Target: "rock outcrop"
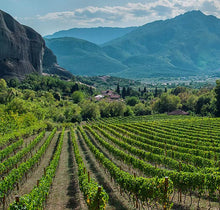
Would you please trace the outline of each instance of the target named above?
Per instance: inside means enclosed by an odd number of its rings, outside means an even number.
[[[55,74],[60,76],[64,78],[71,78],[73,75],[68,71],[61,67],[57,64],[57,58],[49,48],[45,47],[43,59],[43,72],[49,74]]]
[[[31,28],[27,26],[22,25],[18,22],[12,17],[8,14],[0,10],[0,78],[10,79],[15,77],[21,80],[28,74],[36,72],[40,74],[45,70],[51,69],[58,74],[61,73],[61,76],[65,72],[67,76],[72,74],[58,66],[56,62],[56,58],[50,50],[46,48],[44,39],[35,31]],[[42,60],[47,58],[47,61]],[[52,59],[50,62],[50,58]]]

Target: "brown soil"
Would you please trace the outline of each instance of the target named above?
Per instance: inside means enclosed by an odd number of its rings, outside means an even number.
[[[26,194],[30,193],[33,188],[37,183],[37,179],[38,181],[42,176],[44,172],[44,168],[45,168],[48,166],[53,155],[54,150],[58,139],[59,133],[57,132],[51,142],[41,160],[41,161],[38,166],[36,166],[33,170],[29,172],[27,176],[27,180],[25,180],[25,177],[19,184],[19,190],[15,189],[11,193],[9,197],[7,199],[7,205],[8,207],[9,203],[13,202],[14,199],[16,195],[22,196],[25,194]],[[43,141],[38,145],[40,146],[44,141]]]
[[[19,163],[18,162],[17,166],[21,165],[19,164],[25,161],[32,156],[31,155],[31,154],[35,154],[38,150],[44,143],[47,138],[51,132],[46,132],[44,137],[40,140],[41,141],[37,143],[35,147],[31,150],[32,151],[28,153],[24,156],[23,157]],[[20,147],[20,150],[27,146],[32,142],[30,141],[33,141],[35,137],[37,137],[37,135],[35,136],[30,137],[26,139],[24,144],[23,144],[21,149]],[[5,173],[4,176],[8,176],[6,175],[9,174],[12,169],[9,169],[11,170],[7,170],[9,171]],[[9,156],[12,156],[16,153],[13,153]]]
[[[86,129],[86,132],[90,138],[90,139],[94,145],[96,145],[102,153],[116,165],[119,167],[121,167],[121,169],[133,175],[135,173],[137,177],[147,177],[142,171],[136,168],[135,168],[131,165],[126,164],[123,160],[120,160],[116,158],[106,149],[100,144],[98,140],[96,140],[94,136],[88,131]],[[112,145],[116,148],[127,153],[132,155],[134,157],[138,159],[140,158],[136,156],[131,154],[131,153],[126,150],[125,150],[122,148],[121,148],[113,142],[102,135],[99,131],[95,129],[95,132],[103,139],[107,142]],[[150,162],[149,164],[151,164]]]
[[[63,148],[62,149],[60,158],[60,162],[57,170],[56,175],[53,181],[52,187],[47,202],[45,209],[49,210],[53,210],[74,209],[78,210],[81,209],[87,209],[87,207],[83,200],[83,198],[80,192],[78,184],[76,167],[76,163],[74,157],[71,141],[67,132],[66,132],[64,136]]]
[[[191,201],[190,195],[185,196],[187,195],[182,194],[182,202],[180,203],[178,199],[178,194],[176,191],[171,197],[173,198],[172,201],[174,204],[172,208],[173,209],[179,210],[193,209],[197,209],[198,205],[198,200],[199,200],[198,196],[192,195],[192,204]],[[145,177],[145,176],[141,171],[131,167],[123,163],[123,161],[118,160],[113,157],[109,152],[100,145],[97,140],[95,140],[93,136],[86,130],[86,133],[88,133],[91,141],[99,150],[105,154],[105,156],[112,160],[115,164],[121,166],[122,169],[132,174],[135,172],[137,176],[140,176]],[[201,198],[199,204],[200,209],[204,209],[202,210],[209,209],[215,210],[220,209],[219,206],[218,202],[216,202],[210,201],[210,204],[208,198]],[[119,149],[124,150],[116,145],[114,143],[107,139],[102,135],[101,135],[99,131],[95,129],[95,130],[99,135],[100,136],[108,142],[115,146],[115,147]],[[135,156],[134,156],[134,157],[138,158]]]
[[[24,141],[22,145],[23,146],[21,146],[12,152],[5,158],[0,161],[1,162],[3,162],[10,157],[14,155],[28,145],[29,145],[29,143],[38,135],[34,135],[29,137],[22,140],[24,140]],[[13,145],[16,141],[12,143]]]
[[[81,155],[84,160],[87,170],[91,172],[91,177],[95,178],[98,183],[103,186],[106,192],[108,193],[109,197],[109,202],[106,208],[108,210],[120,210],[135,209],[132,202],[129,202],[128,198],[127,198],[126,194],[120,194],[119,187],[114,183],[111,180],[110,176],[106,173],[104,168],[98,163],[86,144],[83,139],[81,135],[78,132],[78,141],[80,152]]]

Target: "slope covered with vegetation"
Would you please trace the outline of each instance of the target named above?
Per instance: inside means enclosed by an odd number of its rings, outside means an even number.
[[[54,51],[58,58],[59,63],[76,75],[112,75],[127,78],[135,79],[154,77],[182,77],[200,75],[217,75],[220,65],[220,61],[217,59],[220,55],[220,34],[218,29],[220,26],[220,20],[213,16],[208,16],[199,11],[192,11],[164,21],[158,21],[141,26],[123,36],[104,44],[101,47],[89,42],[76,39],[68,38],[51,39],[46,41],[49,47]]]

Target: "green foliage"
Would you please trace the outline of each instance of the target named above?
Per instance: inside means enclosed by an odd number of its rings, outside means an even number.
[[[41,76],[37,74],[29,74],[31,75],[27,75],[25,79],[18,85],[18,88],[25,89],[30,89],[36,91],[50,91],[55,93],[58,92],[62,95],[64,94],[70,97],[71,95],[74,91],[83,89],[84,92],[90,93],[89,87],[86,86],[82,84],[79,84],[75,82],[71,81],[67,81],[59,79],[57,76]]]
[[[170,92],[173,94],[177,96],[179,93],[182,93],[187,91],[187,89],[188,88],[179,86],[175,88]]]
[[[101,114],[100,116],[100,112],[98,104],[95,103],[90,101],[85,101],[81,104],[80,105],[82,109],[81,113],[82,117],[84,120],[91,119],[96,119],[100,118]]]
[[[134,106],[139,103],[139,98],[134,96],[130,97],[126,97],[126,101],[127,105],[132,106]]]
[[[39,182],[39,186],[35,186],[32,191],[28,194],[27,194],[20,198],[21,202],[20,204],[19,204],[15,202],[10,205],[9,209],[16,209],[17,205],[21,205],[20,209],[34,209],[32,210],[42,209],[44,205],[44,202],[49,194],[50,187],[53,181],[53,177],[55,176],[57,165],[58,167],[61,152],[62,148],[64,133],[65,129],[63,128],[62,132],[59,138],[59,142],[52,160],[51,160],[50,164],[46,169],[46,174],[43,175]]]
[[[154,97],[154,96],[153,92],[146,92],[144,93],[143,94],[143,99],[148,100],[146,101],[151,101]]]
[[[76,91],[74,92],[73,92],[72,96],[71,96],[73,100],[74,103],[78,103],[82,101],[85,97],[84,93],[81,91]]]
[[[150,115],[152,112],[151,107],[147,106],[146,105],[142,103],[139,103],[137,104],[133,107],[134,113],[136,116],[145,115]]]
[[[206,94],[202,94],[201,97],[200,95],[196,104],[195,110],[197,114],[201,114],[202,116],[206,116],[212,113],[214,114],[216,111],[216,106],[215,108],[216,101],[213,94],[208,93]]]
[[[33,156],[34,157],[29,158],[26,162],[22,162],[19,166],[18,168],[15,168],[12,170],[10,172],[5,178],[5,179],[0,182],[0,189],[1,189],[0,193],[0,197],[1,199],[11,190],[15,187],[15,183],[19,182],[26,172],[28,172],[40,159],[46,150],[50,143],[52,138],[54,135],[56,131],[56,127],[54,130],[44,143],[40,148]],[[30,149],[30,146],[27,148]],[[16,159],[15,160],[16,162]]]
[[[4,79],[0,79],[0,91],[5,90],[7,88],[7,84],[5,80]]]
[[[167,93],[163,93],[159,99],[155,102],[153,106],[153,110],[160,113],[168,112],[181,108],[180,99],[178,96],[170,95]]]
[[[85,132],[82,128],[79,128],[80,132],[82,135],[86,143],[95,156],[98,161],[107,169],[111,176],[120,187],[124,190],[135,196],[142,201],[157,200],[160,204],[168,203],[168,196],[172,193],[173,189],[173,185],[172,180],[167,187],[167,194],[164,193],[164,180],[165,179],[136,177],[122,170],[117,166],[110,160],[104,156],[104,154],[97,149],[92,143],[89,139]],[[97,133],[92,130],[90,126],[86,126],[86,127],[98,141],[110,151],[114,156],[124,160],[126,163],[133,159],[133,157],[123,151],[116,148],[112,145],[108,143],[100,137],[99,137]],[[134,161],[134,167],[141,169],[142,167],[138,163],[138,161]]]
[[[126,105],[121,101],[114,101],[110,103],[109,103],[108,107],[108,111],[111,117],[120,116],[124,116],[124,114],[126,111]]]
[[[68,105],[65,110],[64,113],[65,119],[66,117],[65,121],[68,122],[81,122],[82,118],[81,114],[81,110],[80,106],[79,106],[76,104],[70,104],[72,105]]]
[[[97,182],[95,182],[95,180],[90,178],[90,180],[89,180],[86,167],[85,166],[82,158],[79,151],[75,136],[75,132],[72,128],[71,130],[71,134],[74,151],[75,156],[78,167],[78,171],[79,181],[80,187],[83,193],[86,200],[87,206],[88,204],[89,209],[93,210],[96,209],[105,209],[106,205],[108,202],[109,197],[107,193],[104,191],[103,187],[100,186],[100,189]]]
[[[129,106],[127,106],[125,112],[124,111],[124,116],[134,116],[134,113],[131,107]]]

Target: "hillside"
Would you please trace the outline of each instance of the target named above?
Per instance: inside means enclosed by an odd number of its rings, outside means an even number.
[[[92,42],[96,44],[101,44],[105,43],[122,36],[132,31],[138,27],[117,28],[119,27],[97,27],[95,28],[71,28],[73,29],[59,31],[51,35],[44,36],[46,37],[44,38],[50,39],[55,38],[70,37],[82,39]]]
[[[136,79],[154,77],[173,77],[203,75],[212,75],[217,73],[220,67],[220,60],[215,58],[220,57],[220,20],[213,16],[207,16],[199,11],[192,11],[164,21],[158,21],[144,25],[121,37],[104,44],[100,47],[92,43],[76,39],[54,39],[46,41],[48,45],[55,53],[58,57],[59,63],[73,73],[80,75],[103,75],[108,74],[121,77]],[[64,40],[68,40],[68,45],[64,44]]]
[[[192,11],[165,21],[157,21],[143,26],[121,38],[118,39],[104,45],[103,49],[108,55],[121,61],[123,64],[128,66],[130,68],[125,72],[119,72],[118,76],[126,74],[129,78],[135,76],[135,72],[139,72],[137,77],[144,76],[166,76],[164,75],[182,76],[195,75],[203,73],[210,74],[214,72],[220,67],[220,63],[219,59],[215,59],[220,56],[220,33],[219,29],[220,25],[220,20],[213,16],[207,16],[199,11]]]
[[[70,38],[64,37],[66,38],[46,39],[46,43],[48,47],[52,49],[55,54],[56,54],[58,59],[58,63],[65,68],[69,70],[74,74],[87,75],[93,76],[101,74],[101,75],[106,74],[112,73],[116,73],[126,68],[126,66],[122,65],[120,62],[113,58],[108,56],[100,47],[90,42],[83,40],[74,38]]]

